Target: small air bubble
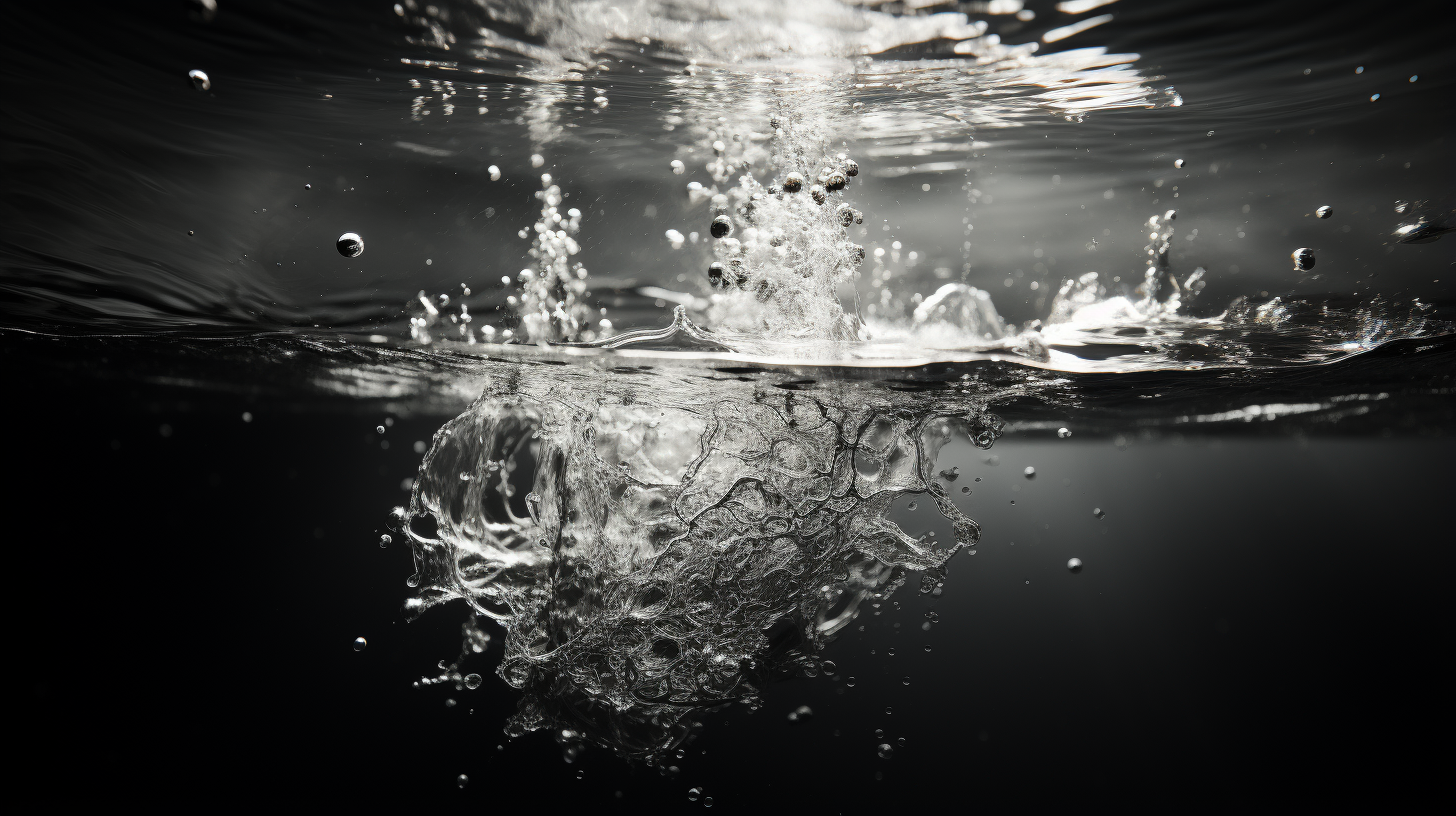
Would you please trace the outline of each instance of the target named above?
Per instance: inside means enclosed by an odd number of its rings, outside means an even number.
[[[1183,168],[1185,163],[1184,159],[1178,158],[1173,163],[1175,168],[1179,169]]]
[[[857,683],[856,677],[851,676],[846,678],[845,682],[846,686],[850,687],[854,687]]]
[[[336,246],[338,251],[342,256],[351,258],[360,256],[364,249],[364,244],[360,236],[354,233],[345,233],[337,239]]]
[[[880,759],[890,759],[893,755],[893,747],[887,743],[882,743],[877,746],[877,754]]]
[[[1067,569],[1074,574],[1081,572],[1083,564],[1080,558],[1072,557],[1067,562]]]
[[[689,802],[697,802],[700,798],[703,790],[699,787],[689,788],[688,795]]]
[[[353,642],[353,647],[355,651],[362,651],[368,646],[366,638],[361,636],[355,638]]]
[[[1036,472],[1034,467],[1029,466],[1024,469],[1023,473],[1026,479],[1030,480],[1035,478]]]
[[[1320,206],[1315,213],[1318,219],[1328,219],[1333,213],[1333,208],[1327,205],[1325,206]]]
[[[457,786],[462,789],[466,787],[469,782],[468,776],[464,774],[460,774],[456,780]]]
[[[1308,248],[1300,248],[1292,252],[1290,256],[1296,271],[1306,271],[1315,267],[1316,259],[1313,250]]]
[[[1057,434],[1058,438],[1064,439],[1068,438],[1072,436],[1072,432],[1066,427],[1058,428]]]
[[[971,488],[968,486],[964,486],[960,489],[962,493],[967,495],[971,493]]]
[[[1093,509],[1093,514],[1095,518],[1101,519],[1105,516],[1105,512],[1099,507]]]
[[[391,536],[387,534],[382,534],[379,539],[379,545],[381,548],[385,548],[394,541]]]
[[[194,88],[199,91],[205,91],[209,90],[211,86],[210,79],[204,71],[193,69],[188,72],[188,76]]]
[[[908,503],[907,509],[913,511],[918,509],[918,503],[913,501]]]

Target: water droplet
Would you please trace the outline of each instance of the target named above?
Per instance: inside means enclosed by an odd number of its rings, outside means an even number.
[[[379,542],[379,546],[383,548],[387,547],[392,542],[392,538],[389,534],[384,534],[380,536]]]
[[[1105,512],[1099,507],[1093,509],[1093,514],[1096,518],[1101,519],[1105,516]]]
[[[1036,473],[1035,468],[1031,466],[1027,466],[1024,470],[1023,473],[1026,479],[1030,480],[1035,478]]]
[[[354,639],[353,644],[354,651],[361,651],[367,647],[367,639],[361,636]]]
[[[882,743],[877,746],[877,754],[880,759],[890,759],[893,755],[893,747],[887,743]]]
[[[1315,213],[1318,219],[1328,219],[1333,213],[1332,207],[1326,205],[1318,208]]]
[[[482,677],[477,673],[472,673],[467,675],[463,679],[463,683],[467,689],[473,690],[479,688],[482,683]]]
[[[1296,271],[1307,271],[1315,266],[1316,260],[1313,250],[1308,248],[1300,248],[1292,252],[1290,256]]]
[[[1185,162],[1184,159],[1179,158],[1174,161],[1174,167],[1180,169],[1184,166]]]
[[[336,244],[338,251],[342,256],[351,258],[360,256],[365,248],[362,239],[356,233],[345,233],[338,238]]]
[[[1074,574],[1081,572],[1083,564],[1080,558],[1073,557],[1068,560],[1067,565],[1067,569]]]
[[[456,782],[458,787],[463,789],[468,784],[469,780],[468,776],[464,774],[461,774],[457,777]]]
[[[698,801],[702,793],[702,789],[698,787],[689,788],[688,795],[689,801],[694,802]]]
[[[188,76],[194,88],[199,91],[205,91],[209,90],[211,86],[210,79],[206,73],[200,70],[195,69],[188,71]]]
[[[1067,428],[1063,427],[1058,429],[1057,434],[1058,438],[1064,439],[1068,438],[1072,436],[1072,432]]]

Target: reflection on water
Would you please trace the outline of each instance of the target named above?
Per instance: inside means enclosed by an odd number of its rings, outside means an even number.
[[[991,387],[971,382],[937,393],[887,391],[871,387],[761,388],[731,379],[686,378],[672,381],[624,369],[586,382],[564,382],[548,373],[493,379],[477,402],[439,431],[421,469],[403,530],[415,548],[417,597],[408,604],[414,614],[451,599],[463,599],[475,615],[497,621],[507,632],[499,675],[525,694],[508,732],[550,729],[569,743],[587,739],[634,758],[658,761],[679,745],[704,709],[739,701],[756,707],[764,683],[790,674],[834,674],[835,668],[818,653],[869,604],[877,609],[906,581],[907,571],[922,571],[924,591],[936,589],[940,567],[959,551],[977,546],[980,527],[955,506],[953,474],[937,476],[935,455],[953,437],[988,449],[1003,427],[987,400],[1027,393],[1026,387]],[[885,517],[897,497],[922,494],[952,524],[955,540],[911,536]],[[477,627],[467,627],[467,656],[482,637]],[[462,680],[452,666],[444,679]]]

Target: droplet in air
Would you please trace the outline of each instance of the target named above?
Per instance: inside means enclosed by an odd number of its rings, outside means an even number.
[[[472,673],[467,675],[463,679],[463,683],[467,689],[473,690],[479,688],[482,683],[482,677],[477,673]]]
[[[1183,168],[1185,163],[1184,159],[1179,158],[1174,161],[1174,167],[1179,169]]]
[[[1315,212],[1316,217],[1322,219],[1330,218],[1333,213],[1332,207],[1326,205],[1318,208]]]
[[[1292,252],[1290,256],[1296,271],[1307,271],[1315,266],[1316,260],[1313,250],[1306,248],[1300,248]]]
[[[1023,473],[1026,479],[1030,480],[1035,478],[1036,472],[1034,467],[1029,466],[1024,469]]]
[[[367,647],[367,639],[361,636],[354,639],[353,644],[354,651],[361,651]]]
[[[1064,439],[1068,438],[1072,436],[1072,432],[1066,427],[1058,428],[1057,434],[1058,438]]]
[[[1068,560],[1067,565],[1067,569],[1074,574],[1081,572],[1083,564],[1080,558],[1073,557]]]
[[[456,782],[458,787],[463,789],[469,782],[468,776],[464,774],[461,774],[457,777]]]
[[[199,91],[205,91],[209,90],[211,86],[210,79],[204,71],[193,69],[188,72],[188,76],[194,88]]]
[[[351,258],[360,256],[364,249],[364,244],[360,236],[354,233],[345,233],[338,238],[336,245],[339,252],[342,256]]]

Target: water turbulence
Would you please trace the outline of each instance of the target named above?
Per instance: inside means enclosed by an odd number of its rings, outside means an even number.
[[[1002,427],[981,389],[965,387],[945,395],[870,393],[850,388],[812,392],[736,388],[621,374],[598,380],[595,394],[549,375],[494,382],[471,408],[439,431],[421,469],[404,529],[414,547],[419,593],[407,606],[414,613],[453,599],[464,599],[475,617],[493,620],[506,630],[499,675],[525,694],[507,732],[550,729],[569,743],[591,740],[630,758],[658,761],[690,734],[698,712],[738,700],[755,706],[765,683],[785,675],[829,673],[817,653],[855,617],[865,599],[883,600],[905,582],[907,570],[938,573],[957,551],[977,546],[980,528],[954,505],[933,469],[938,450],[955,437],[989,448]],[[913,538],[885,517],[896,497],[927,493],[955,529],[954,543]]]

